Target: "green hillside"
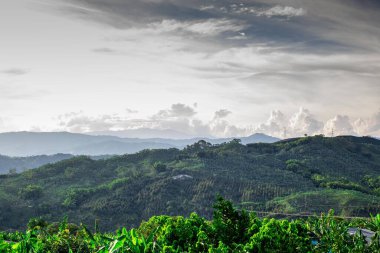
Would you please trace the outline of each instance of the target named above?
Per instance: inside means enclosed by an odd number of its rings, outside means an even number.
[[[212,216],[212,205],[218,193],[231,200],[239,207],[260,212],[291,213],[295,214],[316,213],[334,208],[337,215],[352,216],[367,216],[371,213],[380,213],[380,141],[369,137],[353,137],[349,136],[330,138],[315,136],[282,141],[272,144],[253,144],[243,145],[237,140],[218,145],[212,145],[202,140],[184,149],[147,150],[134,154],[114,157],[109,159],[96,161],[86,157],[77,157],[31,170],[15,175],[0,175],[0,229],[22,229],[31,217],[42,217],[49,221],[57,221],[67,214],[72,222],[91,224],[98,218],[102,230],[113,230],[121,226],[133,227],[155,215],[188,215],[194,211],[207,218]]]

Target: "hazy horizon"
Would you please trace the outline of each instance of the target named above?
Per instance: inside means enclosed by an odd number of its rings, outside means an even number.
[[[1,54],[0,71],[0,132],[31,131],[64,131],[80,133],[135,130],[139,129],[168,130],[190,136],[234,137],[262,133],[279,138],[319,134],[332,135],[363,135],[380,136],[380,14],[379,1],[339,0],[304,1],[292,0],[213,1],[155,0],[130,1],[120,0],[18,0],[2,2],[0,10]]]
[[[0,135],[8,135],[19,134],[21,138],[23,134],[61,134],[86,135],[90,136],[99,137],[106,136],[124,138],[137,139],[165,139],[180,140],[207,139],[225,139],[240,138],[253,137],[257,136],[272,137],[280,140],[282,139],[259,132],[246,135],[226,137],[218,137],[209,135],[205,136],[188,135],[185,133],[168,129],[157,129],[139,128],[141,129],[118,131],[111,131],[89,132],[81,132],[59,131],[20,131],[0,132]],[[302,135],[297,137],[303,137]]]
[[[169,129],[158,129],[140,128],[138,129],[115,131],[85,132],[56,131],[24,131],[26,130],[18,131],[0,132],[0,134],[17,134],[21,133],[40,134],[61,134],[59,133],[75,134],[92,136],[97,137],[108,136],[129,139],[140,139],[144,140],[155,139],[181,140],[206,139],[222,139],[245,138],[259,136],[273,137],[279,140],[282,140],[294,138],[301,138],[307,136],[317,136],[322,135],[326,137],[350,136],[359,137],[370,137],[380,139],[380,136],[372,135],[342,134],[337,134],[333,131],[329,132],[331,133],[323,134],[324,133],[310,135],[306,134],[289,136],[285,133],[281,137],[274,136],[260,132],[256,132],[245,135],[239,135],[224,137],[220,137],[209,135],[190,135],[183,132],[176,131]]]

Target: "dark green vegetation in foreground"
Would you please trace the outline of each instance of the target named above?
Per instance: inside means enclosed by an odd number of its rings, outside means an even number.
[[[280,253],[299,252],[343,253],[347,252],[373,253],[380,252],[380,215],[366,219],[345,220],[334,217],[332,212],[319,218],[288,220],[270,219],[266,218],[260,219],[255,214],[244,211],[238,211],[233,207],[231,202],[219,198],[215,205],[213,219],[209,221],[193,213],[188,217],[155,216],[144,222],[136,229],[127,230],[126,228],[119,229],[116,233],[99,233],[97,227],[91,232],[87,227],[70,224],[65,220],[63,222],[50,224],[40,219],[32,219],[28,224],[28,230],[24,233],[0,233],[0,251],[4,253],[13,252],[18,253],[45,253],[68,252],[79,253],[96,252],[100,253],[133,252],[248,252],[276,252]],[[351,235],[348,232],[351,227],[371,229],[374,233],[371,238],[366,238],[360,231]]]
[[[217,193],[230,199],[240,207],[249,210],[299,214],[327,212],[331,208],[335,210],[336,215],[347,216],[367,216],[380,212],[380,141],[369,137],[343,137],[327,138],[319,136],[282,141],[272,144],[253,144],[243,145],[236,140],[220,145],[212,145],[206,142],[200,141],[184,149],[147,150],[134,154],[114,157],[109,159],[96,161],[86,157],[78,157],[48,165],[19,174],[0,176],[0,229],[24,229],[30,217],[41,217],[48,221],[61,220],[66,214],[75,223],[92,224],[98,218],[100,228],[104,231],[112,231],[121,226],[134,227],[155,215],[179,215],[188,216],[193,211],[208,219],[212,216],[212,204]]]

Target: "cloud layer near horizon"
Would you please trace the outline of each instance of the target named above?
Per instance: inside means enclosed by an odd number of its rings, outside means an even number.
[[[102,115],[91,117],[87,116],[83,113],[73,113],[59,116],[59,120],[60,130],[75,132],[101,132],[124,131],[140,129],[173,130],[180,132],[185,136],[192,137],[236,137],[247,136],[256,133],[262,133],[281,138],[285,138],[302,136],[306,134],[310,135],[323,134],[327,136],[348,135],[363,135],[380,136],[380,111],[368,118],[359,118],[355,119],[345,115],[337,115],[330,119],[324,122],[319,120],[308,110],[301,107],[298,111],[287,115],[279,110],[275,110],[271,112],[269,118],[264,122],[256,125],[238,126],[232,124],[228,121],[228,117],[234,113],[226,109],[221,109],[215,112],[213,116],[207,121],[202,121],[197,118],[197,114],[196,107],[178,103],[172,105],[170,108],[162,110],[146,119],[138,119],[128,116],[131,114],[117,115]]]

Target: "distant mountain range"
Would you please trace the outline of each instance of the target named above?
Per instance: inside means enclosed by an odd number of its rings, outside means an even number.
[[[64,154],[56,154],[54,155],[49,155],[51,156],[43,155],[38,156],[20,157],[12,157],[0,155],[0,174],[5,174],[9,172],[20,172],[29,169],[36,168],[49,163],[53,163],[66,159],[72,158],[73,156],[74,155]],[[17,171],[13,171],[14,168]]]
[[[115,131],[104,131],[90,132],[87,134],[94,135],[99,135],[114,136],[122,138],[136,138],[145,139],[153,138],[176,139],[190,139],[194,137],[194,136],[175,130],[171,129],[156,129],[144,128],[140,128],[138,129],[134,129]],[[211,137],[209,136],[203,136],[206,137]]]
[[[69,159],[74,157],[74,155],[68,154],[55,154],[53,155],[39,155],[35,156],[17,157],[12,157],[0,155],[0,174],[10,174],[22,172],[26,170],[31,169],[37,168],[44,165],[58,162],[64,160]],[[111,157],[114,155],[102,155],[98,156],[89,156],[94,160],[106,159]]]
[[[235,138],[223,138],[219,139],[203,138],[180,139],[152,138],[145,139],[137,138],[122,138],[117,136],[105,135],[94,135],[80,134],[65,132],[11,132],[7,133],[0,133],[0,154],[8,156],[15,156],[17,157],[24,156],[52,155],[57,153],[76,155],[87,155],[94,156],[112,154],[117,154],[134,153],[146,149],[153,149],[182,148],[202,139],[213,144],[219,144],[230,141]],[[242,144],[263,142],[264,143],[274,143],[280,139],[258,133],[247,137],[236,137],[242,140]]]

